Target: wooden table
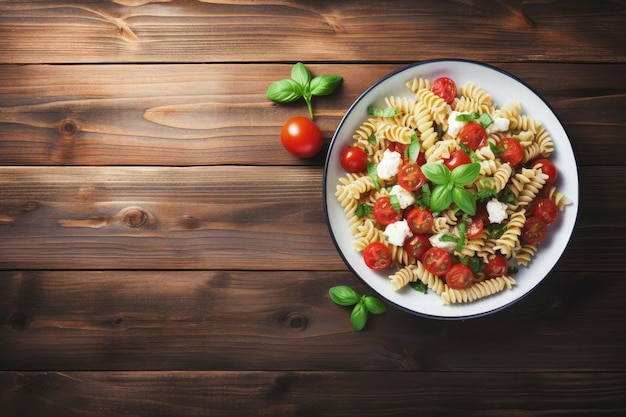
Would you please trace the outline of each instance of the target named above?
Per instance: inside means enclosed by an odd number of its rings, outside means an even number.
[[[231,2],[147,0],[79,1],[2,0],[0,12],[0,416],[619,416],[626,412],[626,343],[625,216],[626,6],[623,1],[452,2],[448,1],[253,1]],[[392,307],[357,333],[350,328],[347,311],[329,300],[328,288],[344,284],[366,294],[370,290],[344,265],[329,235],[322,200],[323,153],[312,159],[299,159],[286,152],[278,139],[281,126],[291,116],[307,114],[303,102],[277,106],[264,96],[271,81],[287,77],[294,62],[303,61],[314,74],[338,73],[345,81],[333,95],[313,99],[317,121],[328,144],[346,109],[368,86],[386,74],[419,60],[457,58],[483,61],[523,79],[553,107],[568,132],[580,170],[579,220],[566,252],[549,275],[531,295],[500,313],[466,321],[440,321],[411,315]]]

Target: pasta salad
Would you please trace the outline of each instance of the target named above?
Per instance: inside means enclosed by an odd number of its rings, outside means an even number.
[[[514,101],[499,107],[485,90],[470,81],[459,87],[448,77],[433,79],[417,77],[406,82],[407,96],[387,96],[384,107],[369,107],[367,115],[354,133],[352,144],[341,153],[341,164],[347,173],[339,179],[335,195],[346,215],[355,250],[362,252],[365,264],[373,270],[387,273],[391,288],[397,292],[408,286],[421,286],[440,295],[444,304],[468,303],[514,287],[516,269],[528,266],[546,235],[551,224],[571,201],[554,185],[558,173],[550,158],[554,151],[554,142],[540,122],[524,114],[519,103]]]

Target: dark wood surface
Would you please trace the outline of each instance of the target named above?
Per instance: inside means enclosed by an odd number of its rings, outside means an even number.
[[[626,4],[622,1],[345,1],[36,1],[0,0],[0,416],[622,416],[626,411],[625,265],[626,205],[626,116]],[[297,159],[284,150],[279,139],[280,126],[291,116],[307,114],[303,102],[279,106],[267,100],[264,92],[272,81],[287,77],[294,62],[303,61],[315,74],[339,73],[345,81],[334,95],[314,99],[317,121],[328,143],[347,108],[371,84],[388,73],[420,60],[459,57],[485,62],[523,79],[549,103],[566,127],[579,165],[580,194],[578,222],[567,250],[547,278],[529,296],[498,314],[465,321],[439,321],[410,315],[393,307],[371,320],[362,332],[351,331],[347,311],[329,300],[328,288],[344,283],[366,294],[369,290],[342,262],[327,230],[322,199],[323,153],[310,160]]]

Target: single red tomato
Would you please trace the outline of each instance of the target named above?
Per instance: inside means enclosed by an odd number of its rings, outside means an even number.
[[[341,157],[341,163],[344,168],[347,172],[353,173],[364,172],[367,168],[367,154],[362,148],[355,146],[347,148],[342,154]]]
[[[373,211],[375,219],[380,223],[385,226],[395,222],[401,220],[403,216],[402,210],[396,211],[391,202],[389,196],[385,195],[378,198],[375,202],[373,207]]]
[[[465,152],[461,150],[456,150],[451,153],[449,158],[444,159],[443,162],[451,171],[458,166],[471,163],[472,161],[469,155]]]
[[[518,165],[522,160],[524,156],[524,150],[520,143],[516,139],[509,137],[503,137],[497,142],[497,147],[505,149],[504,151],[499,155],[501,159],[509,163],[512,167]]]
[[[431,273],[437,276],[441,276],[446,274],[450,269],[452,264],[452,260],[450,254],[443,249],[438,247],[432,247],[422,256],[422,261],[426,270]]]
[[[526,221],[522,229],[521,234],[524,241],[531,244],[537,244],[544,240],[547,233],[547,225],[541,218],[532,216],[526,219]]]
[[[483,219],[479,216],[473,216],[469,225],[466,231],[466,238],[471,239],[478,237],[482,234],[484,227]]]
[[[532,167],[535,168],[541,164],[540,168],[542,172],[548,176],[546,183],[549,184],[553,183],[556,179],[558,175],[558,172],[554,164],[551,160],[544,158],[535,160],[532,164]]]
[[[404,248],[408,254],[417,260],[421,260],[424,253],[432,247],[428,235],[424,234],[416,234],[406,240],[404,244]]]
[[[431,86],[431,91],[435,94],[440,97],[449,104],[453,101],[456,96],[457,92],[457,88],[455,82],[451,79],[447,77],[441,77],[434,80]]]
[[[405,189],[409,191],[416,191],[420,189],[427,181],[426,176],[422,173],[419,165],[415,164],[404,164],[400,169],[397,176],[397,180],[400,186]]]
[[[323,134],[319,128],[314,122],[307,118],[302,116],[296,116],[288,120],[283,126],[281,132],[281,141],[283,145],[289,152],[298,157],[303,158],[309,158],[314,156],[319,153],[323,146],[324,142]]]
[[[473,150],[476,150],[484,146],[487,142],[487,135],[486,131],[480,124],[471,122],[462,127],[459,133],[459,137],[463,145]]]
[[[505,257],[501,255],[497,254],[492,257],[484,267],[483,271],[487,277],[492,278],[499,277],[508,274],[508,263]]]
[[[457,263],[451,266],[445,277],[447,285],[453,289],[462,289],[466,288],[470,286],[475,282],[475,278],[473,272],[469,266],[461,263]]]
[[[391,251],[385,244],[378,242],[373,242],[368,245],[365,249],[363,253],[364,261],[369,268],[376,271],[381,271],[389,267],[391,263],[392,259]]]
[[[430,232],[432,228],[434,222],[434,218],[432,212],[426,208],[422,208],[418,206],[410,210],[406,217],[409,228],[413,233],[418,234],[425,234]]]
[[[541,218],[547,225],[553,222],[558,218],[559,211],[558,207],[554,201],[548,198],[542,198],[535,201],[532,208],[532,215]]]

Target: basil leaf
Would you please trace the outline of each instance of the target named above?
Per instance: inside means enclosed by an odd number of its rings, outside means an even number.
[[[386,307],[384,303],[376,297],[372,296],[363,296],[363,303],[369,312],[373,314],[381,314],[386,312]]]
[[[411,135],[411,141],[408,147],[408,156],[410,161],[414,163],[416,162],[419,155],[420,149],[420,144],[418,136],[415,132]]]
[[[284,79],[271,83],[266,92],[266,97],[270,100],[281,103],[286,103],[294,101],[302,97],[303,91],[301,86],[293,80],[289,79]]]
[[[432,212],[439,212],[444,210],[449,207],[453,200],[452,198],[451,189],[455,187],[451,184],[444,185],[436,185],[432,191],[430,205]]]
[[[461,252],[463,248],[464,242],[464,240],[456,236],[446,234],[441,236],[440,240],[444,242],[451,242],[455,243],[457,252]]]
[[[341,82],[343,79],[340,75],[328,74],[315,77],[311,80],[310,85],[310,91],[312,95],[320,96],[325,95],[331,94]]]
[[[373,134],[369,136],[367,140],[369,141],[367,142],[373,145],[376,145],[377,143],[377,138],[375,134]]]
[[[379,117],[392,117],[397,115],[399,111],[399,109],[395,107],[381,108],[374,107],[370,106],[367,110],[369,115]]]
[[[447,166],[441,163],[428,163],[421,166],[421,171],[427,178],[429,180],[436,184],[448,184],[451,179],[451,173]]]
[[[377,172],[377,165],[376,163],[368,162],[367,167],[368,174],[372,179],[374,183],[377,190],[381,189],[380,188],[380,184]]]
[[[329,295],[332,300],[337,304],[343,306],[351,306],[359,302],[359,296],[354,290],[349,287],[345,286],[336,286],[329,289]]]
[[[428,293],[427,292],[428,287],[420,280],[415,281],[417,282],[410,282],[409,285],[415,290],[424,294]]]
[[[491,117],[488,113],[482,113],[478,118],[479,123],[481,124],[483,128],[486,128],[495,122],[493,120]]]
[[[490,230],[489,234],[490,238],[497,238],[501,236],[507,229],[507,224],[503,224],[503,225],[496,226],[492,229]]]
[[[431,191],[430,187],[428,183],[426,183],[421,189],[422,193],[421,198],[420,200],[423,205],[423,206],[430,207],[431,197]]]
[[[484,267],[483,263],[479,258],[473,257],[471,258],[470,258],[467,264],[471,268],[475,275],[482,271],[483,267]]]
[[[309,71],[306,67],[302,62],[297,62],[293,67],[291,72],[291,76],[292,80],[299,84],[303,88],[308,85],[311,80],[311,75]]]
[[[393,208],[396,213],[400,212],[401,208],[401,206],[398,198],[397,195],[393,194],[390,194],[389,197],[390,202]]]
[[[451,194],[452,200],[461,210],[470,215],[474,215],[476,212],[476,201],[474,196],[466,189],[460,186],[453,186]]]
[[[361,218],[373,213],[373,208],[371,205],[360,203],[357,207],[355,211],[355,215],[359,218]]]
[[[359,331],[363,329],[367,321],[368,311],[365,307],[363,302],[359,301],[354,307],[351,313],[350,318],[350,322],[352,326],[355,331]]]
[[[503,153],[506,149],[502,147],[497,147],[496,145],[491,142],[489,142],[489,146],[492,152],[497,155],[498,154]]]
[[[459,121],[465,122],[472,121],[478,118],[479,114],[476,112],[472,112],[470,113],[463,113],[456,116],[454,120]]]
[[[462,185],[460,186],[468,185],[472,183],[477,179],[480,174],[480,167],[481,167],[479,163],[471,163],[469,164],[464,164],[457,167],[451,172],[450,180],[456,185]]]

